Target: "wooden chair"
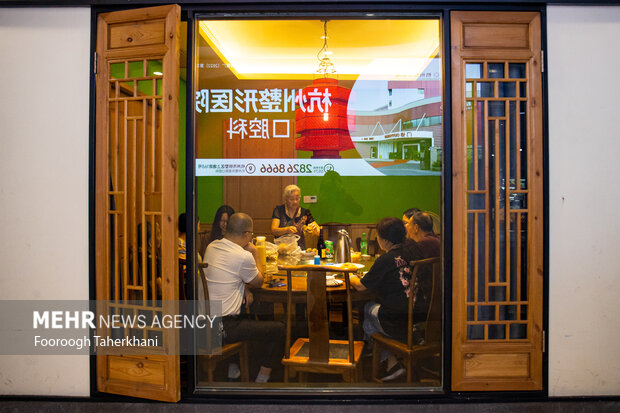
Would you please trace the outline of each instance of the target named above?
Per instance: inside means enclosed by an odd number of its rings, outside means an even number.
[[[200,353],[199,358],[200,364],[203,370],[207,371],[207,378],[209,382],[213,382],[214,378],[214,373],[217,363],[238,354],[241,374],[241,380],[244,382],[249,382],[249,367],[248,348],[247,343],[243,341],[234,343],[222,344],[221,349],[211,348],[212,340],[210,336],[211,330],[206,328],[207,333],[205,354]],[[198,272],[202,283],[205,301],[209,301],[208,287],[206,277],[203,270],[207,268],[208,264],[204,263],[198,263]],[[208,306],[205,312],[209,312]]]
[[[338,237],[338,230],[345,229],[349,233],[351,233],[351,224],[342,223],[334,222],[330,222],[319,225],[323,228],[324,234],[323,232],[324,240],[328,240],[333,241],[335,246]]]
[[[178,261],[179,273],[179,300],[187,300],[186,287],[185,289],[186,281],[186,260],[184,259],[179,259]]]
[[[411,262],[412,272],[408,304],[407,343],[404,343],[379,333],[373,334],[373,361],[372,376],[374,381],[381,382],[378,376],[381,350],[386,349],[403,358],[407,373],[407,384],[412,382],[414,370],[419,377],[420,362],[439,357],[441,353],[442,319],[442,290],[440,257],[436,257]],[[432,283],[430,301],[424,328],[424,338],[422,343],[415,343],[413,339],[413,319],[414,295],[413,291],[415,278],[420,274],[424,276],[422,272],[430,269],[428,276],[432,276]],[[440,377],[438,371],[436,376]]]
[[[363,341],[354,341],[351,296],[349,276],[350,272],[336,271],[333,267],[306,266],[280,267],[287,270],[287,314],[285,356],[282,361],[285,367],[284,381],[287,382],[291,373],[299,372],[301,382],[306,372],[321,373],[342,374],[344,381],[355,382],[361,380],[361,366],[359,362],[364,343]],[[326,271],[344,273],[344,278],[346,285],[346,297],[348,328],[348,340],[329,340],[329,323],[327,307]],[[298,270],[307,271],[307,300],[308,322],[308,338],[298,338],[291,347],[292,301],[292,270]]]
[[[207,246],[209,241],[210,235],[210,231],[200,231],[197,235],[197,246],[200,257],[204,258]]]

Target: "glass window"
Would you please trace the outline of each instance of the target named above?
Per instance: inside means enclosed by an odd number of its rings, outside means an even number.
[[[195,357],[197,389],[314,390],[318,389],[393,388],[428,390],[442,386],[442,278],[439,264],[412,268],[409,261],[440,255],[443,126],[442,117],[442,62],[439,18],[430,17],[403,19],[371,18],[345,19],[234,19],[205,18],[196,22],[194,85],[197,211],[205,231],[196,245],[209,245],[203,253],[209,298],[222,304],[213,332],[223,338],[224,347]],[[394,250],[378,233],[377,223],[388,216],[397,219],[382,222],[416,241],[426,239],[432,245],[426,252],[410,251],[400,239],[390,243],[402,245]],[[265,275],[263,285],[255,283],[252,260],[245,264],[242,247],[249,242],[256,246],[257,265]],[[387,338],[412,343],[413,364],[390,350]],[[329,265],[329,271],[312,268],[287,273],[286,266],[315,264]],[[232,214],[241,212],[253,218],[250,228],[242,215],[231,221]],[[416,346],[428,345],[434,350],[416,355]],[[413,323],[408,324],[408,297],[411,296]],[[373,360],[372,349],[384,342],[378,358]],[[408,383],[406,369],[409,364],[414,371]],[[373,378],[373,363],[377,368],[379,383]],[[380,340],[371,340],[368,333],[377,333]],[[384,303],[379,309],[372,302]]]

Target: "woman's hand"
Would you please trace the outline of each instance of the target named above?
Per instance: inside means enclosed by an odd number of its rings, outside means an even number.
[[[287,232],[293,234],[297,234],[298,230],[299,229],[295,226],[288,226],[290,227],[286,227]]]
[[[320,234],[320,228],[316,221],[314,221],[308,225],[308,228],[312,230],[313,234],[317,236]]]

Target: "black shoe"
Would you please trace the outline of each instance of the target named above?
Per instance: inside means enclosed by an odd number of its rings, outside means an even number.
[[[365,345],[362,350],[361,357],[361,358],[365,358],[372,357],[373,353],[373,349],[371,345]]]
[[[386,382],[395,380],[399,378],[404,375],[405,375],[406,371],[406,370],[402,364],[402,363],[398,362],[389,370],[388,370],[385,377],[381,378],[381,381]]]

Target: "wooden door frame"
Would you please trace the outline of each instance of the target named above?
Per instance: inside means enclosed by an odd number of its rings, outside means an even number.
[[[542,66],[541,17],[540,12],[510,13],[479,11],[469,13],[452,11],[451,28],[460,30],[451,34],[452,68],[458,72],[452,73],[451,78],[460,82],[452,85],[452,98],[454,130],[457,135],[452,144],[459,144],[458,150],[453,150],[454,159],[451,164],[457,171],[451,175],[458,193],[453,193],[453,232],[455,251],[452,256],[454,263],[452,299],[453,303],[452,370],[452,387],[462,391],[499,390],[544,390],[543,360],[545,335],[544,314],[544,203],[543,160],[546,155],[542,150],[544,137],[543,120]],[[503,340],[488,340],[486,335],[479,341],[465,338],[466,305],[471,303],[466,299],[468,258],[462,250],[467,248],[467,190],[467,150],[463,138],[466,134],[465,115],[465,65],[466,61],[521,61],[526,63],[527,95],[526,151],[527,155],[527,206],[525,210],[527,221],[527,295],[525,299],[527,334],[521,341],[509,339],[508,332]],[[510,299],[505,285],[505,303],[519,302],[520,292]],[[497,175],[494,184],[487,182],[488,187],[499,188],[501,176]],[[491,200],[499,213],[499,199],[496,193]],[[487,41],[496,31],[502,41]],[[488,226],[491,209],[487,205],[486,220]],[[500,255],[508,250],[499,250],[499,237],[495,247]],[[491,305],[497,300],[485,298],[481,300]],[[521,189],[520,185],[512,189],[507,189],[507,193]],[[500,264],[497,260],[496,270],[500,275]],[[474,278],[478,290],[478,274]],[[476,297],[473,305],[481,305]],[[499,157],[495,172],[499,171]],[[510,209],[506,196],[506,209]],[[506,151],[506,163],[510,162]],[[507,222],[505,232],[511,226]],[[499,139],[497,130],[494,139]],[[503,177],[508,183],[508,174]],[[493,317],[497,322],[502,319]]]
[[[177,199],[178,188],[177,169],[179,73],[178,69],[180,8],[177,4],[146,8],[140,8],[99,14],[94,25],[95,36],[94,89],[96,99],[93,137],[91,150],[94,156],[91,160],[93,197],[92,208],[94,243],[95,250],[91,258],[94,263],[94,298],[102,303],[108,300],[128,300],[129,294],[117,296],[109,292],[109,215],[108,206],[110,173],[109,154],[110,119],[109,96],[110,81],[108,61],[122,61],[128,77],[128,61],[142,61],[144,77],[147,72],[147,59],[161,60],[164,75],[160,78],[162,85],[159,91],[161,104],[160,129],[155,128],[155,114],[151,120],[153,129],[151,147],[153,158],[150,173],[152,188],[144,183],[128,190],[124,186],[122,191],[134,192],[139,201],[132,202],[131,193],[123,201],[125,215],[134,217],[126,218],[125,227],[136,227],[135,212],[141,213],[142,237],[144,241],[148,223],[144,219],[147,209],[146,193],[159,195],[159,204],[148,213],[159,216],[151,231],[154,246],[158,231],[162,234],[160,247],[153,246],[153,261],[156,254],[161,257],[161,278],[163,307],[159,306],[165,314],[174,311],[172,304],[178,297],[178,272],[176,243]],[[100,391],[166,401],[178,401],[180,397],[179,356],[178,335],[176,331],[162,331],[162,348],[153,349],[150,354],[125,348],[92,357],[96,385],[92,383]],[[142,281],[137,284],[142,292],[142,301],[147,296],[154,300],[156,265],[152,265],[150,281],[143,272]],[[138,118],[143,126],[142,136],[146,142],[148,118],[146,112]],[[136,160],[135,171],[149,174],[148,162],[141,165]],[[125,182],[134,171],[128,167],[122,170]],[[157,93],[154,85],[151,105],[155,107]],[[155,377],[151,383],[144,383],[143,376]],[[139,279],[137,263],[134,259],[134,273]],[[124,134],[125,142],[129,142],[131,136]],[[122,151],[119,159],[127,156],[127,152]],[[145,308],[154,306],[141,301]],[[156,78],[151,76],[152,82],[155,86]],[[149,284],[153,293],[147,293]],[[145,252],[142,266],[146,265]],[[144,143],[145,153],[148,145]],[[126,275],[122,279],[124,284]]]

